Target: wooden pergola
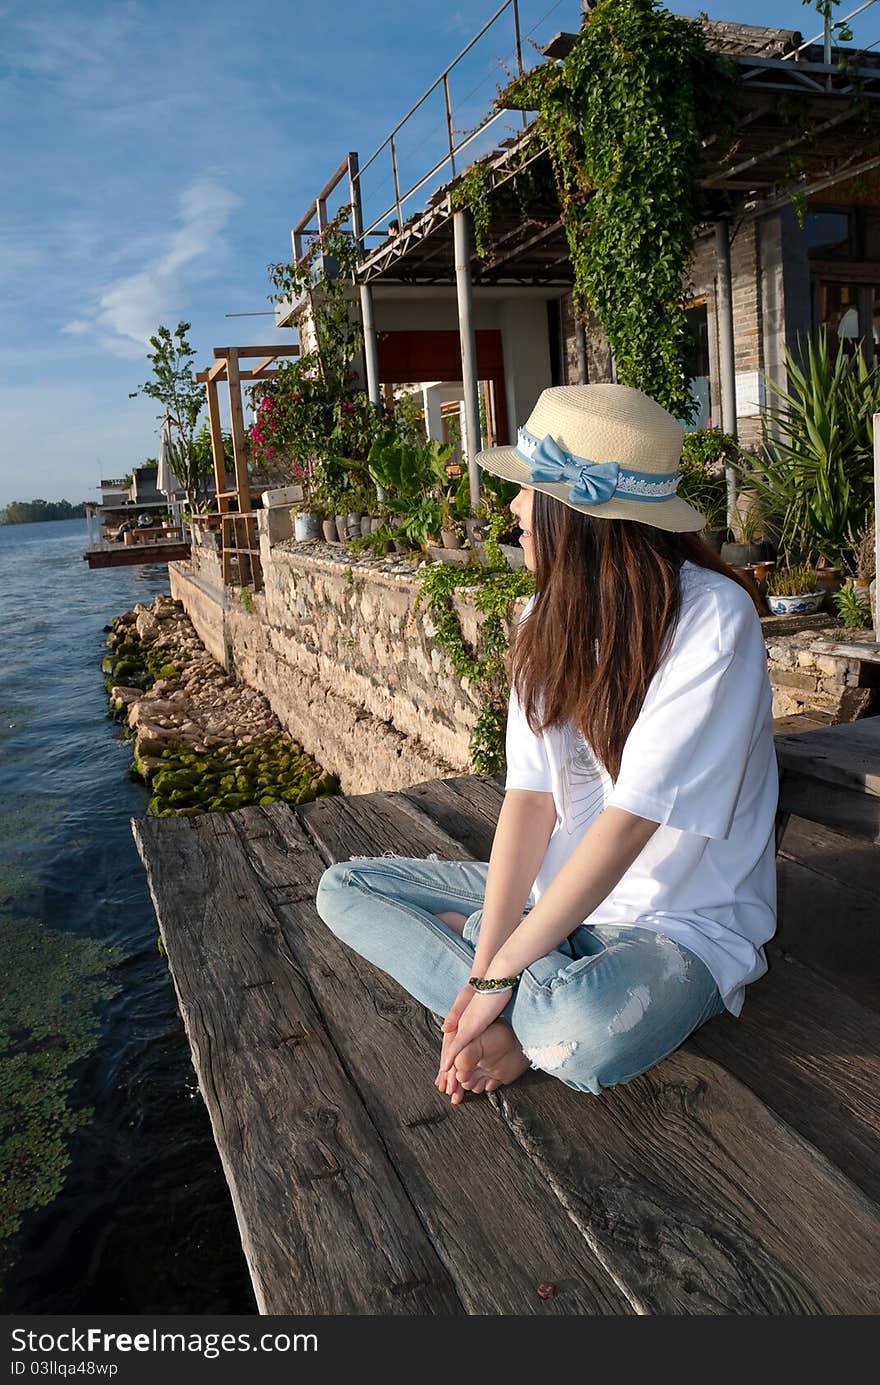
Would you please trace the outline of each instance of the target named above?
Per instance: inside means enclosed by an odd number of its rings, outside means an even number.
[[[196,374],[195,379],[205,384],[206,390],[217,502],[221,522],[223,582],[229,585],[233,580],[233,566],[237,565],[236,577],[239,585],[248,585],[258,590],[262,582],[256,526],[251,494],[251,480],[247,468],[247,452],[242,394],[242,385],[262,380],[271,380],[277,373],[276,359],[300,355],[299,344],[285,345],[226,347],[214,347],[215,362],[209,369]],[[235,479],[235,489],[228,489],[218,389],[220,383],[228,385]],[[241,368],[242,359],[256,362],[251,368]]]

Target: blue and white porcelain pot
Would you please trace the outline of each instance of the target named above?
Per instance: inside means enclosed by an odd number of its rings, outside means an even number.
[[[779,615],[812,614],[818,610],[825,596],[823,590],[795,595],[775,595],[767,594],[766,599],[769,608],[772,614]]]

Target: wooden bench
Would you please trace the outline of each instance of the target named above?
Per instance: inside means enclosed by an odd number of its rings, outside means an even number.
[[[436,1020],[392,981],[338,944],[313,909],[316,884],[327,863],[361,854],[487,858],[502,797],[498,780],[469,775],[417,785],[403,792],[327,798],[293,810],[279,804],[193,818],[142,819],[134,824],[198,1077],[231,1192],[259,1312],[294,1314],[874,1314],[880,1310],[880,1014],[804,964],[777,956],[769,974],[750,991],[741,1020],[717,1017],[668,1060],[635,1081],[596,1097],[576,1093],[542,1072],[455,1108],[432,1087],[440,1049]]]

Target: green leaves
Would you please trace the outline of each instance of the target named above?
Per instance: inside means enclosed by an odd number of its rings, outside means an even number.
[[[699,25],[675,17],[651,0],[597,0],[562,66],[546,63],[514,82],[504,99],[537,111],[554,169],[575,276],[574,296],[581,316],[592,310],[599,319],[614,354],[619,381],[642,389],[680,418],[688,421],[694,414],[687,373],[689,335],[682,304],[698,213],[697,178],[702,138],[730,125],[739,78],[734,64],[706,51]]]
[[[187,337],[192,325],[186,322],[179,322],[173,334],[169,328],[161,324],[150,341],[153,351],[147,355],[153,369],[153,378],[131,393],[130,399],[143,392],[164,406],[161,417],[169,416],[182,437],[191,442],[205,399],[204,387],[196,381],[192,364],[197,356]]]
[[[428,605],[435,628],[434,641],[448,656],[457,675],[466,679],[484,698],[470,741],[471,768],[477,773],[496,773],[504,768],[504,735],[508,689],[505,660],[510,638],[509,624],[515,602],[522,596],[534,593],[534,574],[525,569],[514,572],[508,570],[488,571],[482,568],[456,568],[438,565],[427,568],[422,579],[414,610],[424,603]],[[456,592],[470,592],[469,601],[483,617],[478,648],[473,648],[465,638],[455,603]]]
[[[824,330],[816,342],[801,343],[798,355],[787,352],[786,365],[790,386],[787,390],[768,377],[767,382],[775,401],[764,410],[770,431],[760,459],[743,458],[740,467],[743,483],[757,492],[766,521],[791,562],[823,560],[846,567],[853,566],[873,496],[873,413],[880,409],[880,370],[869,368],[860,352],[848,356],[842,344],[832,359]]]

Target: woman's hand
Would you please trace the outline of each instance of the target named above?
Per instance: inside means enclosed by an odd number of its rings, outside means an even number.
[[[448,1066],[445,1062],[448,1048],[455,1036],[462,1016],[475,993],[473,988],[469,984],[465,984],[456,997],[441,1027],[444,1036],[441,1051],[440,1065],[435,1084],[441,1092],[452,1095],[447,1089],[449,1075]]]
[[[467,1045],[479,1037],[503,1012],[511,998],[511,990],[496,992],[478,992],[469,987],[474,992],[455,1029],[446,1035],[442,1050],[439,1079],[448,1078],[456,1058]]]

